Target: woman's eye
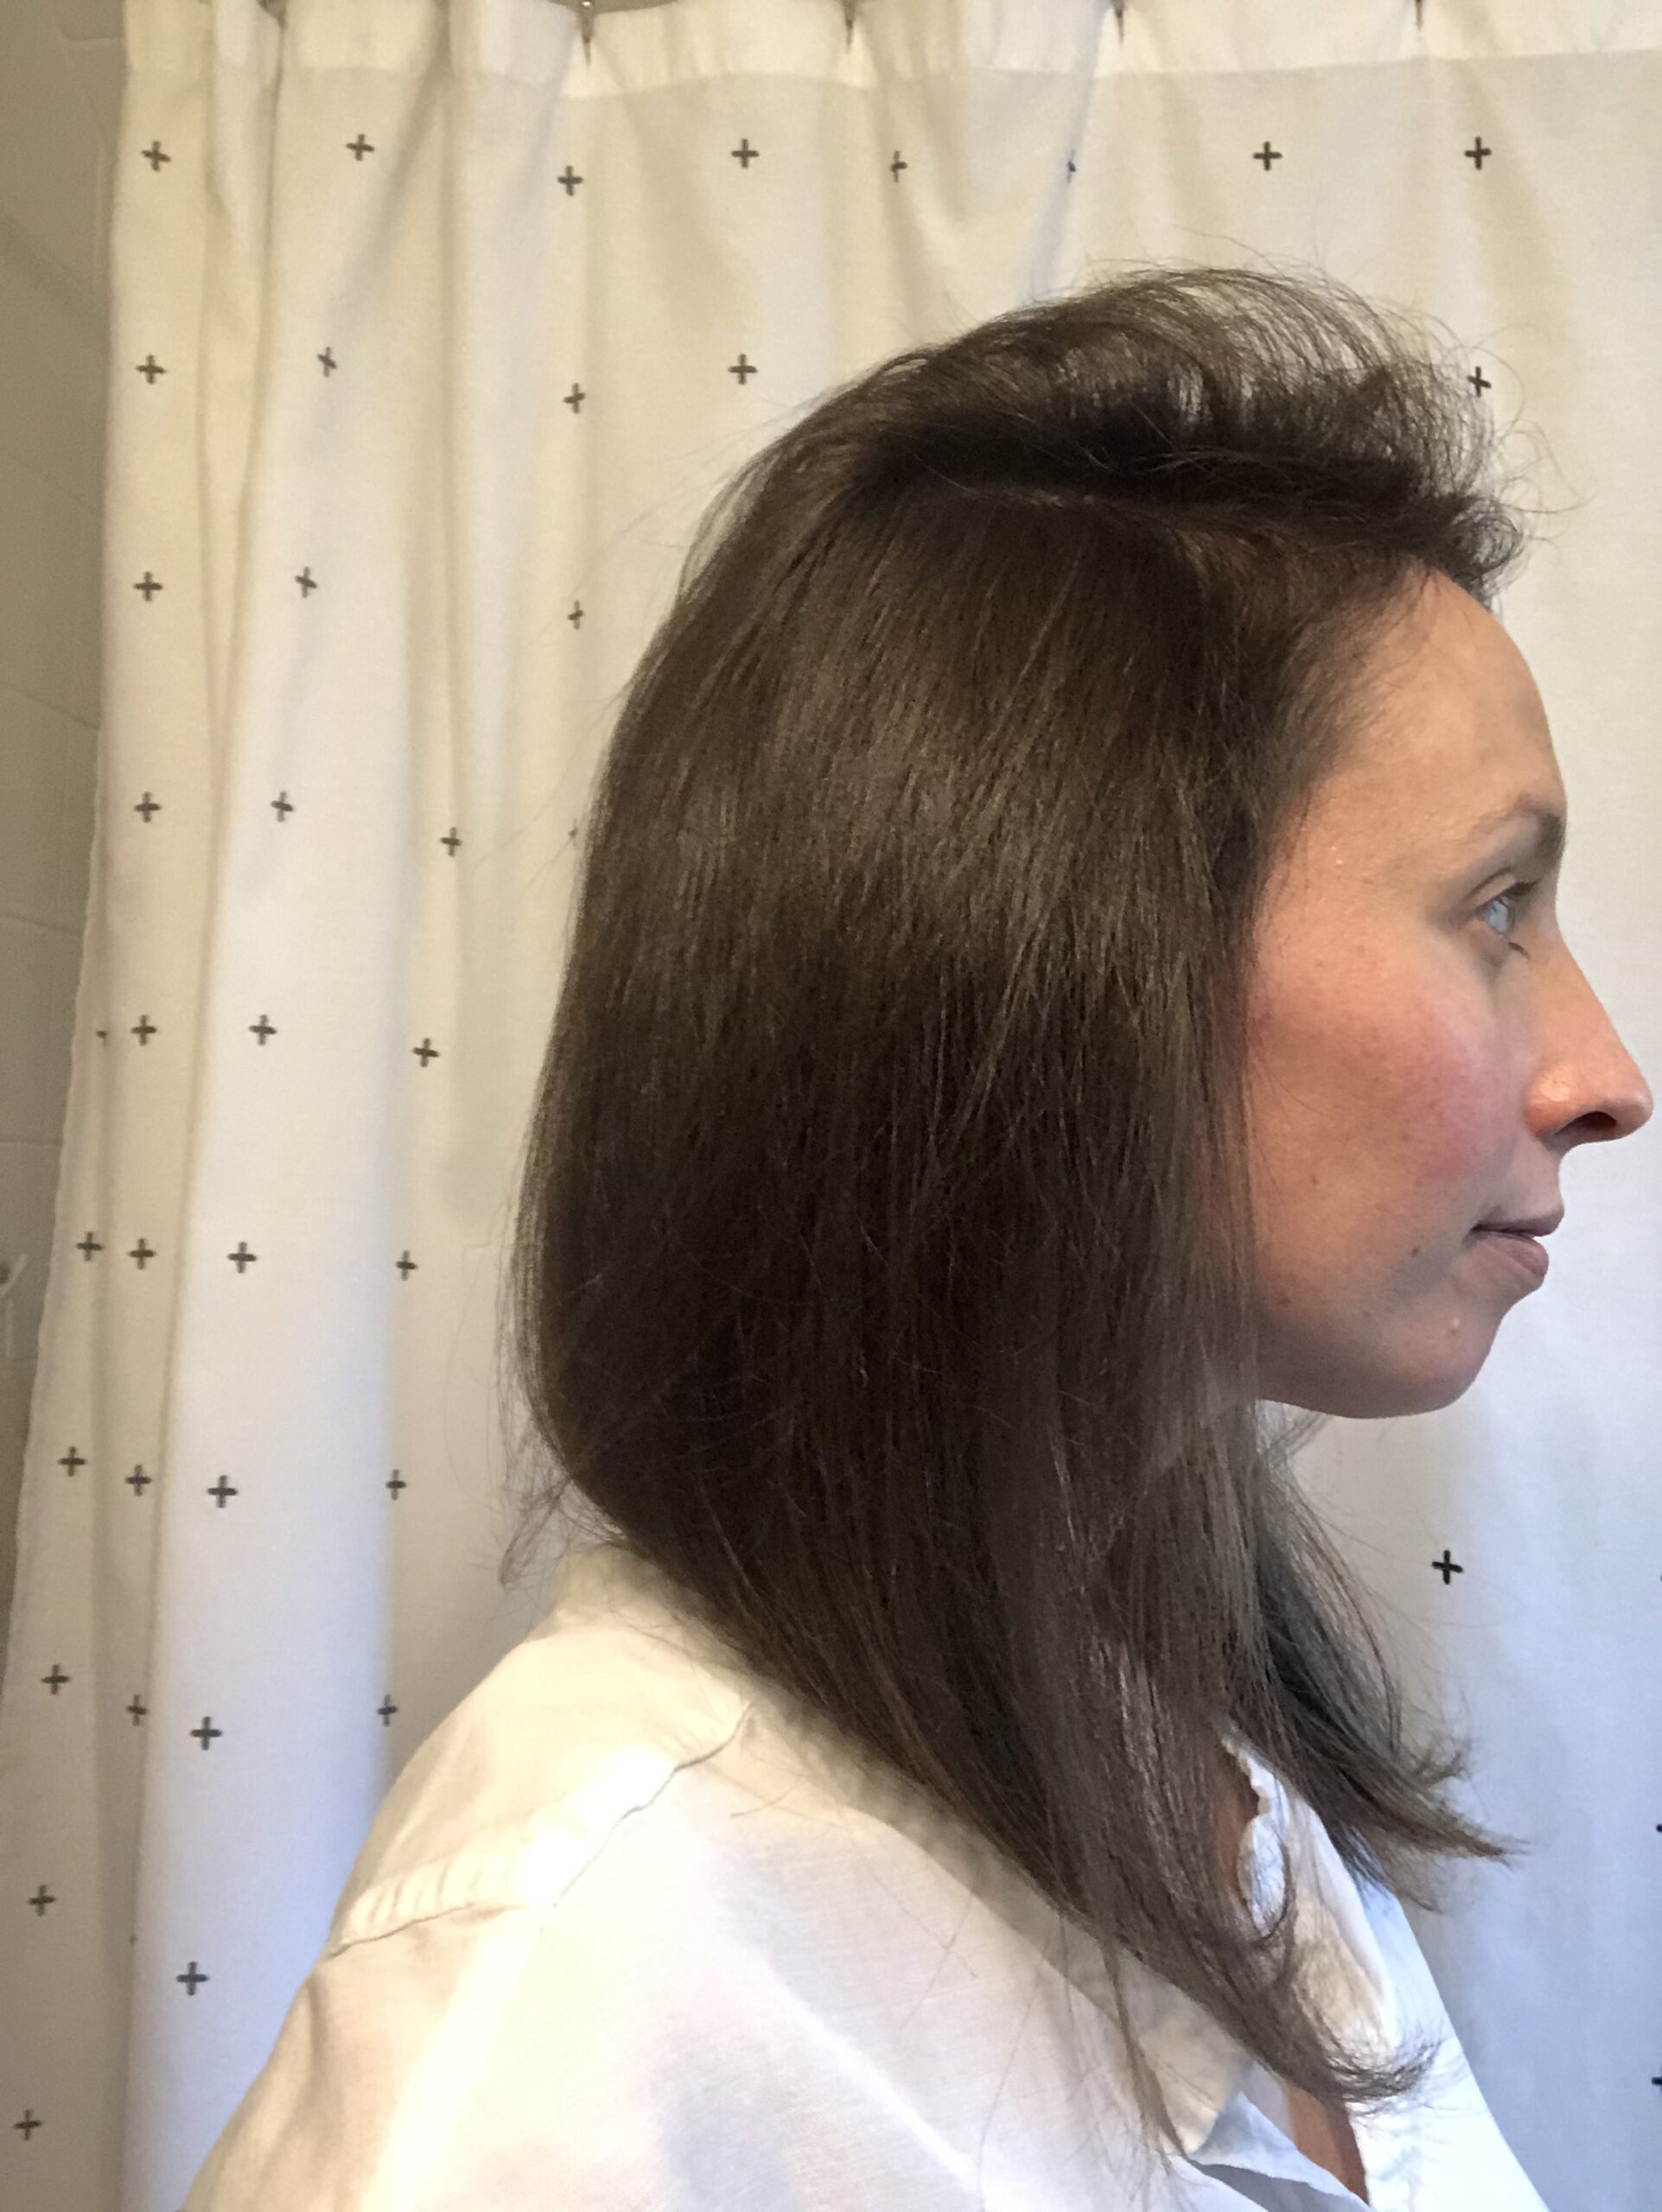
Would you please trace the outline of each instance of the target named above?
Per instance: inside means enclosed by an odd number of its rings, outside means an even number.
[[[1509,904],[1520,908],[1526,902],[1530,893],[1538,887],[1535,881],[1517,883],[1488,901],[1478,912],[1486,915],[1494,906]],[[1510,926],[1516,927],[1517,924],[1515,920]],[[1506,931],[1502,930],[1500,934],[1506,935]]]

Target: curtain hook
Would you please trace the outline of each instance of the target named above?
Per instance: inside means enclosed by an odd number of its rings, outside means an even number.
[[[575,10],[577,15],[586,62],[590,60],[595,17],[602,0],[560,0],[560,3]],[[603,0],[604,7],[614,10],[620,10],[666,4],[666,0]]]

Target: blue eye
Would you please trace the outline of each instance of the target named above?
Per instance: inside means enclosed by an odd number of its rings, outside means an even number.
[[[1480,913],[1487,913],[1492,906],[1504,903],[1509,903],[1519,907],[1526,903],[1530,895],[1537,888],[1540,879],[1531,881],[1516,883],[1502,893],[1496,895],[1479,910]],[[1512,950],[1520,951],[1524,949],[1507,940]]]

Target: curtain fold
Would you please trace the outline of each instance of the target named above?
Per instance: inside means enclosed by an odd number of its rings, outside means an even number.
[[[267,2052],[384,1793],[421,1739],[541,1614],[542,1592],[500,1588],[517,1398],[500,1389],[499,1275],[526,1115],[560,982],[577,831],[611,715],[710,493],[825,389],[894,351],[1131,263],[1304,263],[1439,321],[1496,416],[1547,433],[1519,459],[1560,518],[1504,610],[1542,685],[1577,822],[1562,907],[1578,956],[1642,1065],[1662,1058],[1652,859],[1662,791],[1654,735],[1662,274],[1656,251],[1662,0],[1113,5],[1098,1],[828,0],[669,0],[595,13],[532,0],[125,0],[128,64],[113,215],[101,742],[91,899],[0,1713],[0,2202],[39,2212],[171,2212]],[[1652,1652],[1662,1590],[1658,1172],[1579,1160],[1551,1292],[1512,1313],[1479,1382],[1435,1420],[1336,1426],[1310,1447],[1310,1476],[1392,1622],[1404,1680],[1470,1719],[1487,1818],[1537,1840],[1535,1855],[1420,1932],[1496,2120],[1557,2212],[1642,2212],[1655,2201],[1659,1696]]]

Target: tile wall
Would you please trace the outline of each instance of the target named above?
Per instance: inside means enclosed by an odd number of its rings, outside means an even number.
[[[0,0],[0,1281],[22,1265],[9,1292],[0,1294],[0,1653],[14,1581],[17,1491],[52,1234],[92,845],[100,697],[100,536],[107,354],[107,236],[115,139],[124,71],[122,0]]]

